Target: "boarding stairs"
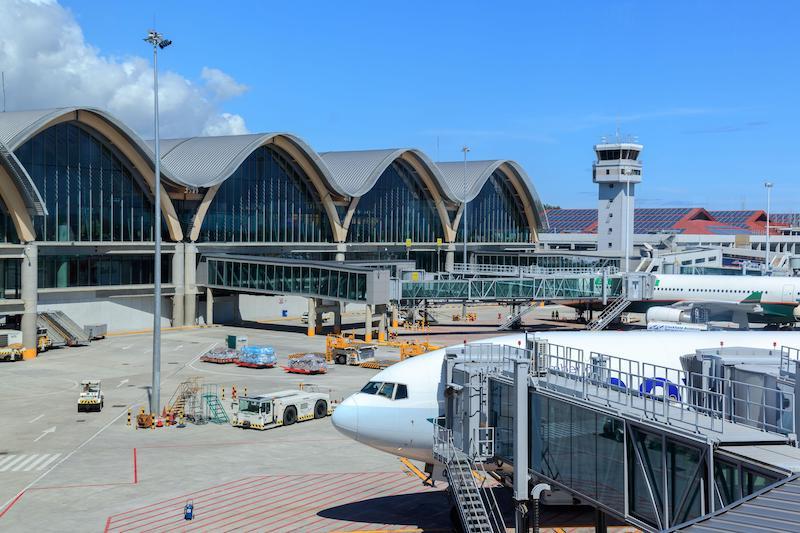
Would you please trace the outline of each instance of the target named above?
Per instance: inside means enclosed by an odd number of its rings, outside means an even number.
[[[191,400],[195,399],[201,390],[200,377],[194,377],[181,383],[173,394],[167,404],[168,408],[168,413],[175,418],[187,415],[187,404],[197,404]],[[196,415],[192,411],[191,415]]]
[[[505,526],[499,506],[491,490],[483,485],[488,477],[482,465],[476,464],[470,456],[455,446],[451,430],[439,426],[435,428],[434,450],[434,457],[444,465],[451,496],[458,510],[462,525],[465,533],[496,533],[505,532]],[[479,484],[475,474],[477,469],[481,471],[478,475],[483,481]]]
[[[589,322],[586,329],[592,331],[598,331],[603,329],[619,316],[632,302],[623,295],[611,301],[611,302],[601,313],[597,318]]]
[[[208,421],[217,424],[229,423],[229,418],[217,394],[211,393],[205,393],[202,397],[209,411],[208,417]]]
[[[520,307],[517,311],[510,316],[503,322],[500,325],[498,329],[501,330],[518,329],[521,324],[522,318],[533,310],[536,306],[536,304],[531,304]]]
[[[65,339],[67,346],[89,345],[90,341],[89,335],[85,332],[85,330],[61,311],[44,311],[38,315],[44,320],[44,325],[48,331],[48,337],[52,332]]]

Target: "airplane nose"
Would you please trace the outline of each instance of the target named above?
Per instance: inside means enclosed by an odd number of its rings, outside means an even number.
[[[332,416],[332,423],[337,430],[349,438],[356,440],[358,439],[358,404],[355,396],[350,396],[336,408]]]

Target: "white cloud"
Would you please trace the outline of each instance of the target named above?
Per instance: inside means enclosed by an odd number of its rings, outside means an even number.
[[[222,71],[215,68],[203,67],[201,73],[201,77],[205,82],[207,88],[211,91],[214,96],[220,99],[229,99],[240,95],[249,90],[247,86],[239,83],[230,76]]]
[[[121,119],[145,138],[152,137],[152,66],[144,56],[117,58],[107,56],[85,41],[82,31],[72,14],[54,0],[0,0],[0,67],[5,73],[8,110],[17,110],[69,106],[92,106],[104,109]],[[160,112],[162,137],[172,137],[205,134],[238,134],[248,132],[241,116],[223,112],[219,106],[227,100],[243,93],[247,88],[219,69],[204,67],[200,75],[202,82],[198,84],[176,72],[162,71],[159,76]]]

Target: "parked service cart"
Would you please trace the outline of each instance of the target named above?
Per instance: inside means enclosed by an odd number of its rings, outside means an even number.
[[[104,397],[101,388],[101,381],[97,380],[83,380],[80,385],[80,393],[77,408],[78,412],[93,411],[101,411],[104,403]]]
[[[264,430],[280,426],[286,426],[302,421],[323,418],[332,413],[329,394],[299,390],[286,390],[257,396],[239,397],[238,410],[232,420],[232,424],[237,427]]]

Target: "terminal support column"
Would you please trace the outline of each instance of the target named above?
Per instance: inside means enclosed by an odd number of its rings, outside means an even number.
[[[21,326],[24,348],[23,355],[24,359],[31,359],[36,357],[37,351],[37,316],[38,294],[38,246],[33,244],[27,244],[24,249],[24,256],[21,263],[21,297],[23,301],[23,314],[21,320]]]
[[[365,336],[364,338],[365,342],[372,342],[373,324],[373,309],[372,305],[367,304],[365,307]]]
[[[378,341],[383,342],[387,340],[388,332],[388,311],[386,305],[381,305],[378,310],[379,314],[379,320]]]
[[[445,255],[445,271],[451,272],[453,270],[455,259],[455,243],[448,243]]]
[[[196,324],[197,314],[196,308],[197,304],[196,269],[197,267],[196,262],[197,246],[193,243],[186,243],[184,246],[184,324],[192,326]]]
[[[317,332],[318,313],[317,310],[317,302],[315,298],[308,298],[307,329],[307,336],[315,336]]]
[[[342,330],[342,302],[337,302],[333,311],[334,315],[334,328],[333,332],[336,334],[340,334]]]
[[[214,299],[212,289],[207,287],[206,290],[206,308],[205,319],[206,325],[213,325],[213,309]]]
[[[346,261],[345,260],[346,243],[337,243],[336,248],[335,261],[342,262]]]
[[[175,287],[175,292],[172,298],[172,326],[176,327],[185,325],[184,307],[184,275],[185,271],[184,264],[184,243],[176,243],[171,265],[172,279],[172,283]]]

